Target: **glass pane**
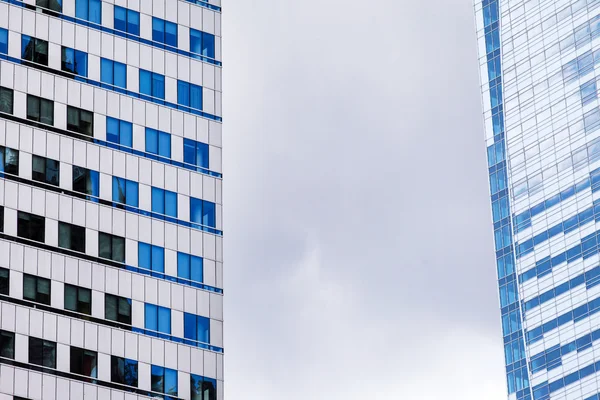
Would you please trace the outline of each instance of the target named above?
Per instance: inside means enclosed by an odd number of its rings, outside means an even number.
[[[126,183],[126,203],[131,206],[138,207],[138,183],[136,182],[127,180]]]
[[[8,52],[8,31],[5,29],[0,29],[0,53],[5,54],[9,53]]]
[[[29,337],[29,363],[37,365],[43,365],[43,340],[32,337]]]
[[[85,52],[79,51],[75,51],[75,72],[80,75],[86,77],[87,77],[87,55]]]
[[[25,60],[32,61],[33,61],[34,57],[35,50],[34,46],[35,46],[34,40],[30,36],[24,35],[21,36],[21,41],[22,51],[21,58]]]
[[[9,148],[5,148],[4,167],[4,172],[15,175],[18,175],[19,155],[18,150],[11,149]]]
[[[196,165],[200,166],[200,167],[208,169],[209,167],[209,148],[207,144],[202,143],[198,143],[197,146],[197,163]]]
[[[113,66],[113,61],[103,58],[101,60],[101,80],[103,83],[112,84],[114,83]]]
[[[215,36],[211,34],[203,32],[202,45],[202,55],[212,58],[215,58]]]
[[[149,71],[141,70],[140,68],[140,78],[139,76],[140,83],[139,81],[140,86],[139,91],[140,89],[140,93],[145,94],[151,96],[152,94],[152,79],[151,74]]]
[[[65,223],[59,222],[59,234],[58,243],[59,247],[64,248],[70,249],[71,247],[71,232],[70,225],[69,225]]]
[[[164,381],[165,393],[172,396],[178,396],[177,373],[177,371],[171,369],[165,368],[165,376]]]
[[[157,331],[158,329],[158,317],[157,306],[155,305],[149,304],[145,304],[145,328],[150,330]]]
[[[126,195],[125,180],[122,178],[113,177],[113,186],[112,190],[113,194],[112,200],[116,202],[122,203],[126,203]]]
[[[31,120],[38,121],[40,121],[40,99],[34,96],[32,96],[28,95],[27,100],[27,118]]]
[[[190,28],[190,52],[201,54],[202,50],[202,36],[201,32]]]
[[[164,76],[157,74],[153,74],[152,77],[152,95],[157,98],[162,99],[166,98],[165,97],[164,80]]]
[[[164,43],[165,42],[164,27],[164,20],[158,19],[160,18],[153,17],[152,26],[152,40],[157,42]]]
[[[36,283],[36,278],[32,276],[28,275],[24,275],[23,278],[23,298],[28,300],[35,301],[36,299],[36,290],[37,292]]]
[[[197,375],[191,374],[190,377],[191,396],[191,400],[204,400],[202,397],[202,384],[203,380],[202,377]]]
[[[203,215],[202,220],[202,224],[211,227],[215,227],[215,204],[211,202],[205,201],[203,201],[202,209]]]
[[[75,73],[75,67],[74,50],[69,48],[63,47],[62,48],[62,63],[61,67],[63,71],[65,71]]]
[[[151,193],[152,203],[152,211],[158,213],[164,214],[165,209],[164,198],[164,192],[163,190],[158,188],[152,187]]]
[[[164,369],[165,368],[153,365],[151,367],[151,390],[160,393],[164,393]]]
[[[113,237],[112,240],[113,249],[112,247],[113,257],[111,258],[115,261],[120,262],[125,262],[125,240],[122,238],[117,237]]]
[[[101,24],[101,0],[89,0],[89,21],[94,23]]]
[[[155,129],[146,128],[145,142],[145,146],[146,152],[154,154],[158,154],[158,133]]]
[[[139,13],[131,10],[128,10],[128,28],[127,28],[129,33],[135,35],[139,35],[139,24],[140,26],[139,19]]]
[[[124,146],[131,147],[132,147],[132,124],[128,122],[122,121],[120,121],[120,144]]]
[[[40,104],[40,122],[45,123],[43,124],[53,125],[54,115],[54,105],[53,101],[48,100],[44,99],[41,99]]]
[[[159,132],[159,145],[158,143],[159,151],[159,155],[169,158],[171,157],[171,135],[164,132]]]
[[[38,181],[45,181],[45,179],[46,159],[42,157],[36,156],[34,155],[32,158],[32,179]]]
[[[36,298],[38,302],[46,304],[50,304],[50,280],[38,277],[37,282],[37,293]]]
[[[14,333],[1,331],[0,334],[0,357],[6,357],[4,358],[14,359]]]
[[[109,235],[105,233],[99,232],[99,257],[109,259],[113,258],[112,257],[112,246],[111,239],[110,235]]]
[[[35,46],[34,55],[34,62],[44,65],[48,65],[48,42],[44,40],[38,39],[34,39]]]
[[[64,290],[64,305],[65,309],[73,311],[77,311],[77,289],[73,286],[69,285],[65,285]]]
[[[11,114],[13,113],[13,91],[9,89],[4,88],[0,88],[0,112]]]
[[[150,245],[146,243],[139,242],[138,245],[138,264],[140,268],[143,268],[149,270],[151,269],[151,245]]]
[[[193,198],[190,198],[190,220],[193,222],[198,223],[202,223],[202,200]]]
[[[192,314],[186,313],[184,313],[184,338],[192,340],[197,340],[197,325],[196,316]]]
[[[197,109],[202,110],[202,87],[195,85],[190,85],[190,107]]]
[[[167,308],[163,307],[157,307],[158,309],[158,331],[164,333],[170,334],[171,332],[171,310]]]
[[[59,185],[59,162],[54,160],[48,159],[46,159],[46,161],[45,182],[57,186]]]
[[[118,301],[116,296],[105,294],[105,318],[109,320],[116,321],[118,320],[117,305]]]
[[[106,135],[107,141],[114,143],[120,143],[119,133],[120,127],[120,125],[119,120],[110,117],[106,117]]]
[[[189,139],[184,139],[184,162],[190,164],[196,165],[196,142],[193,141]]]
[[[127,11],[125,8],[114,5],[114,29],[122,31],[126,31],[127,29]]]
[[[160,247],[156,246],[152,246],[152,270],[158,272],[164,272],[164,249]]]
[[[50,368],[56,368],[56,344],[48,341],[43,341],[43,366]]]
[[[125,88],[126,88],[127,84],[126,86],[127,76],[126,65],[121,63],[115,62],[114,65],[114,85],[118,87]]]
[[[170,46],[177,47],[178,43],[177,36],[177,24],[171,22],[165,21],[165,43]]]
[[[197,319],[197,327],[198,341],[206,343],[210,343],[210,322],[209,318],[198,316]]]
[[[177,216],[177,194],[173,192],[167,191],[165,191],[165,214],[176,218]]]
[[[191,271],[190,278],[192,281],[199,282],[203,282],[203,259],[199,257],[193,256],[191,256]]]
[[[182,81],[178,81],[178,103],[179,105],[190,106],[190,87],[189,83]]]
[[[75,14],[76,18],[85,19],[83,20],[88,20],[89,10],[89,5],[88,0],[76,0],[76,9]]]
[[[182,253],[178,253],[178,277],[186,279],[190,279],[190,256],[187,254]]]

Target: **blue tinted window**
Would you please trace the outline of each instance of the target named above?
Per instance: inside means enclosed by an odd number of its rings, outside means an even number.
[[[114,202],[122,203],[131,206],[138,207],[138,183],[136,182],[127,180],[123,178],[113,177],[113,194],[112,198]]]
[[[210,343],[210,322],[209,318],[204,317],[191,314],[188,313],[184,313],[184,337],[187,339],[196,340],[200,342]]]
[[[188,139],[184,139],[184,163],[195,165],[204,169],[209,169],[209,148],[207,144],[202,143],[198,142]]]
[[[107,117],[106,120],[107,127],[106,128],[107,134],[106,138],[108,142],[114,143],[129,147],[132,147],[132,124],[128,122],[109,117]]]
[[[125,64],[114,61],[105,58],[101,58],[101,81],[107,84],[112,85],[123,88],[126,88],[127,84],[127,70]]]
[[[190,220],[193,222],[214,228],[216,223],[216,211],[214,203],[194,198],[190,198]]]
[[[85,20],[99,24],[101,24],[101,0],[76,0],[75,5],[76,8],[75,13],[76,18]]]
[[[215,58],[215,36],[211,34],[199,31],[194,29],[190,29],[190,51],[194,53],[199,54],[211,58]]]
[[[191,395],[190,400],[216,400],[216,379],[204,377],[197,375],[191,374],[190,379]]]
[[[0,54],[7,54],[8,52],[8,33],[7,29],[0,28]]]
[[[145,303],[145,328],[150,330],[157,331],[162,333],[171,334],[171,310],[167,308],[158,306],[151,304]]]
[[[163,43],[177,48],[177,24],[163,20],[159,18],[153,17],[153,21],[152,25],[153,31],[152,40],[158,42]]]
[[[179,80],[178,83],[178,104],[184,106],[202,110],[202,87]]]
[[[199,257],[179,252],[178,255],[178,273],[177,271],[178,277],[189,280],[197,282],[203,282],[203,259]]]
[[[152,188],[152,212],[158,213],[174,217],[177,217],[177,194],[173,192],[153,187]]]
[[[146,152],[168,158],[172,157],[171,156],[171,135],[167,133],[149,128],[146,128],[146,142],[145,146]]]
[[[178,397],[178,378],[177,371],[175,370],[163,367],[152,365],[151,368],[151,390],[158,393],[163,393],[172,396]],[[205,398],[208,400],[215,400],[213,399]]]
[[[163,100],[165,96],[164,81],[164,76],[159,74],[154,73],[144,70],[140,69],[140,93],[159,98]]]
[[[164,249],[160,247],[141,242],[138,242],[138,263],[139,267],[148,270],[158,272],[164,272]]]
[[[114,6],[114,29],[122,31],[127,32],[134,35],[139,35],[139,14],[138,12],[121,7],[117,6]]]

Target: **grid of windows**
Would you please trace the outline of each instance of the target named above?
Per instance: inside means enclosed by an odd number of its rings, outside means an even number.
[[[16,204],[5,190],[5,207],[0,206],[0,241],[10,244],[9,264],[0,269],[0,295],[6,304],[17,309],[19,330],[28,317],[29,334],[0,330],[0,358],[11,359],[11,366],[150,397],[216,400],[217,378],[222,379],[219,363],[211,367],[189,364],[186,376],[157,359],[138,364],[138,357],[155,349],[146,347],[150,335],[172,347],[163,347],[196,361],[207,350],[223,355],[221,329],[211,338],[210,326],[221,325],[222,267],[219,254],[203,259],[202,254],[213,251],[204,247],[222,234],[216,214],[220,206],[207,200],[221,199],[220,146],[221,141],[219,81],[220,44],[217,6],[201,1],[204,25],[211,33],[193,29],[177,15],[180,24],[149,15],[147,6],[138,11],[98,0],[74,0],[68,4],[60,0],[10,0],[5,7],[23,10],[21,23],[0,31],[1,70],[14,72],[3,75],[0,90],[0,123],[9,119],[12,129],[0,147],[0,180],[18,193]],[[113,35],[154,49],[155,54],[177,55],[175,63],[191,63],[188,68],[205,77],[189,77],[180,67],[159,69],[153,61],[142,59],[148,53],[129,46],[118,51],[116,42],[111,43],[113,51],[105,51]],[[209,297],[211,317],[171,311],[162,301],[165,286],[174,299],[196,299],[198,314]],[[125,333],[125,354],[112,354],[100,348],[102,341],[110,340],[114,349],[121,333]],[[39,21],[70,25],[57,36],[49,39]],[[79,36],[88,28],[101,29],[100,41],[87,40],[82,48]],[[35,389],[15,379],[14,392],[7,394],[17,399]],[[48,335],[48,324],[58,324],[59,335]],[[118,61],[138,59],[134,69]],[[73,341],[65,344],[60,335],[68,331]],[[101,27],[102,14],[113,22]],[[171,112],[171,121],[165,124],[165,111]],[[214,161],[209,171],[209,149]],[[203,296],[188,296],[202,289]],[[24,264],[15,272],[15,261]],[[19,386],[29,388],[18,393]],[[190,82],[204,82],[204,87]]]

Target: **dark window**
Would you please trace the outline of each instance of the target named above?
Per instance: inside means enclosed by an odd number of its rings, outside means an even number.
[[[33,155],[32,160],[32,179],[36,181],[47,183],[55,186],[59,186],[59,161],[54,160],[47,158]]]
[[[91,315],[91,290],[86,288],[65,284],[64,291],[64,308],[67,310],[73,311],[85,314]]]
[[[62,50],[61,67],[62,71],[69,72],[78,75],[82,76],[87,77],[88,69],[88,56],[85,52],[62,46]]]
[[[51,368],[56,368],[56,343],[49,341],[36,338],[32,337],[29,337],[29,363],[46,367]]]
[[[59,238],[58,243],[59,247],[69,249],[83,253],[85,252],[85,244],[86,232],[84,227],[79,226],[66,223],[62,222],[59,222]]]
[[[216,380],[214,379],[204,377],[197,375],[191,374],[190,378],[190,382],[191,392],[190,400],[216,400]]]
[[[15,337],[14,333],[6,331],[0,330],[0,357],[14,359],[14,347]]]
[[[178,396],[177,375],[177,371],[159,366],[151,365],[151,390],[155,392],[162,393],[173,396]]]
[[[54,121],[54,102],[50,100],[45,99],[35,96],[31,95],[27,95],[27,119],[39,122],[50,125],[53,125]]]
[[[45,242],[45,218],[40,216],[19,211],[18,214],[17,235],[20,237],[41,242]]]
[[[19,155],[19,151],[13,149],[0,146],[0,172],[8,173],[9,174],[18,175]]]
[[[55,11],[60,12],[62,12],[62,0],[36,0],[36,6],[41,7]]]
[[[99,196],[99,172],[91,170],[81,167],[73,166],[73,190],[77,192],[86,194],[97,197]]]
[[[115,321],[131,325],[131,300],[126,298],[121,297],[108,294],[105,294],[105,319]]]
[[[3,295],[9,295],[9,280],[10,274],[9,269],[4,268],[0,268],[0,294]]]
[[[138,361],[128,359],[120,357],[112,356],[111,359],[111,381],[115,383],[137,387],[138,385]]]
[[[9,114],[13,114],[13,106],[14,94],[12,89],[0,87],[0,112]]]
[[[22,59],[44,65],[48,66],[48,41],[43,40],[31,37],[26,35],[21,35],[22,47]]]
[[[110,259],[114,261],[121,262],[125,262],[125,239],[121,237],[116,236],[101,232],[99,232],[99,257]]]
[[[23,274],[23,297],[24,299],[48,305],[50,305],[51,283],[49,279],[27,274]]]
[[[69,106],[67,106],[67,129],[76,132],[89,136],[93,136],[93,113],[85,110]]]
[[[75,347],[70,347],[70,372],[73,373],[90,377],[95,378],[97,377],[97,352],[79,348]]]

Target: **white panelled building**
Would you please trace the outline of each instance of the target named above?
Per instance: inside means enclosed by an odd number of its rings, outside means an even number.
[[[221,89],[221,0],[0,0],[0,400],[137,400],[148,399],[223,400],[222,132]]]

